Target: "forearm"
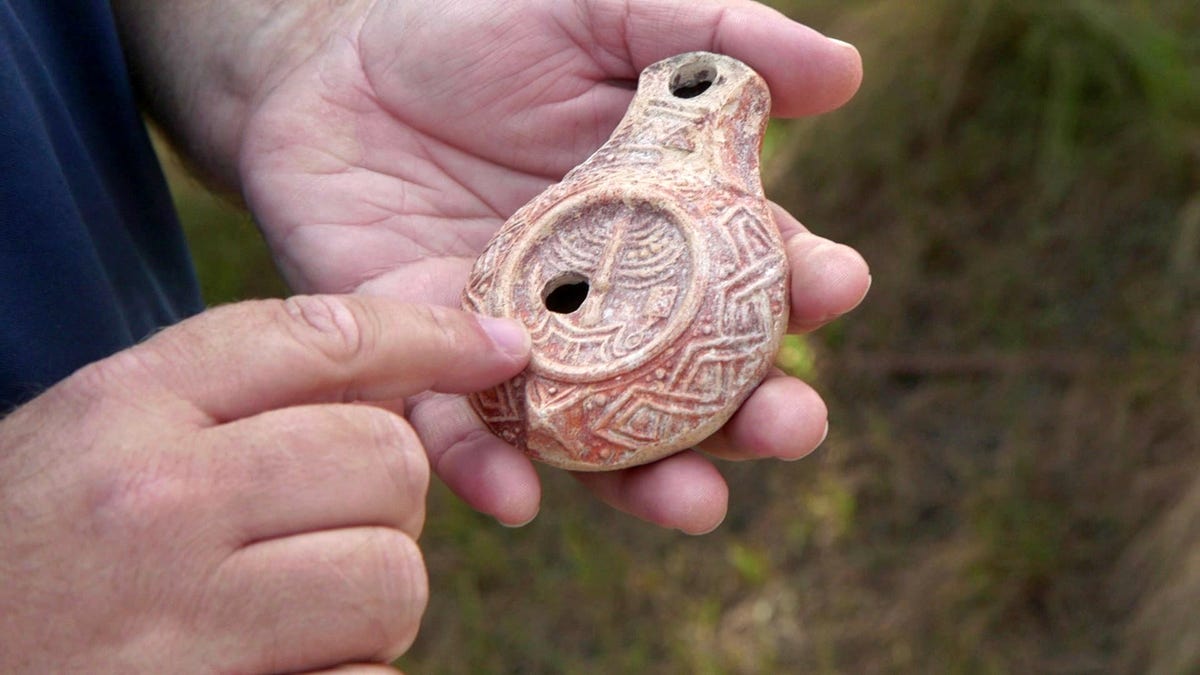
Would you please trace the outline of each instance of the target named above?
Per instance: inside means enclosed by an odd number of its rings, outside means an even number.
[[[359,2],[335,2],[326,0],[111,0],[134,81],[144,107],[203,176],[224,190],[239,190],[237,166],[243,128],[251,111],[277,80],[316,50],[332,21]]]

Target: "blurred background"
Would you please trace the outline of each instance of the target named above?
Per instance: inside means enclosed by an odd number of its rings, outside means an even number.
[[[596,504],[564,473],[545,469],[546,495],[539,519],[519,530],[503,529],[435,485],[423,540],[433,594],[420,638],[400,665],[415,673],[1200,673],[1200,4],[1192,0],[814,0],[771,3],[802,22],[860,46],[867,76],[860,95],[846,108],[818,119],[773,123],[764,152],[767,191],[814,230],[861,249],[873,268],[874,288],[861,309],[810,336],[788,341],[780,364],[813,383],[829,402],[832,431],[823,448],[803,462],[723,465],[732,487],[730,517],[715,533],[697,538],[658,530]],[[207,194],[172,163],[171,177],[210,303],[285,293],[248,216]]]

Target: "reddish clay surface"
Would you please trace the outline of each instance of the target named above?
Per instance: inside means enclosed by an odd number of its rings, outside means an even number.
[[[649,462],[694,445],[721,427],[768,372],[788,320],[788,271],[783,246],[763,195],[758,158],[771,100],[764,81],[747,66],[729,57],[699,52],[669,58],[645,69],[625,118],[599,151],[513,215],[497,233],[476,264],[464,295],[464,308],[484,314],[517,318],[533,336],[533,361],[522,375],[471,398],[476,411],[495,433],[545,463],[573,470],[610,470]]]

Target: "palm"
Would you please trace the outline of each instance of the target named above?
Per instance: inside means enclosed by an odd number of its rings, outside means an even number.
[[[857,88],[858,57],[764,7],[740,0],[680,4],[669,0],[595,0],[575,2],[408,2],[376,0],[365,15],[333,32],[318,51],[283,78],[256,107],[245,130],[239,167],[246,196],[291,284],[299,291],[380,293],[413,301],[455,305],[474,260],[506,217],[598,147],[623,115],[640,68],[676,52],[720,48],[762,71],[776,96],[776,112],[804,115],[837,106]],[[513,493],[530,492],[536,509],[536,475],[518,452],[480,430],[462,400],[423,399],[410,411],[440,476],[472,505],[512,523],[528,510],[529,499]],[[715,525],[725,510],[719,475],[697,457],[680,455],[653,466],[587,480],[610,503],[666,525],[701,531]],[[823,405],[796,405],[794,397],[812,392],[776,382],[760,388],[734,419],[725,443],[755,445],[749,452],[718,450],[726,456],[795,456],[798,435],[814,436],[823,426]],[[818,279],[792,298],[802,328],[849,309],[866,288],[866,268],[842,252],[841,278]],[[775,437],[762,438],[760,417],[805,408],[807,426],[783,423]],[[786,216],[784,237],[806,233]]]
[[[249,138],[243,162],[250,201],[294,286],[303,290],[356,290],[400,296],[412,300],[454,304],[472,261],[508,215],[596,148],[614,127],[632,95],[630,89],[610,83],[616,76],[635,77],[632,65],[619,73],[609,73],[563,31],[532,32],[531,17],[505,4],[502,15],[489,15],[487,31],[499,35],[493,41],[477,39],[485,27],[458,18],[441,23],[452,28],[450,34],[421,31],[400,40],[387,27],[412,23],[408,4],[378,4],[357,45],[335,43],[283,83],[263,105],[250,129],[264,134]],[[507,49],[515,55],[507,60],[496,57]],[[419,61],[404,60],[407,54],[421,54]]]

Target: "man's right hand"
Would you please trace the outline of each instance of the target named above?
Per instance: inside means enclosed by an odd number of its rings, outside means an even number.
[[[81,370],[0,422],[0,672],[187,670],[254,672],[310,670],[350,663],[385,663],[402,653],[414,638],[428,593],[423,562],[415,541],[422,527],[429,468],[420,440],[400,414],[403,398],[422,391],[465,392],[486,388],[517,374],[528,362],[528,338],[518,324],[370,297],[314,296],[229,305],[186,321],[133,348]]]

